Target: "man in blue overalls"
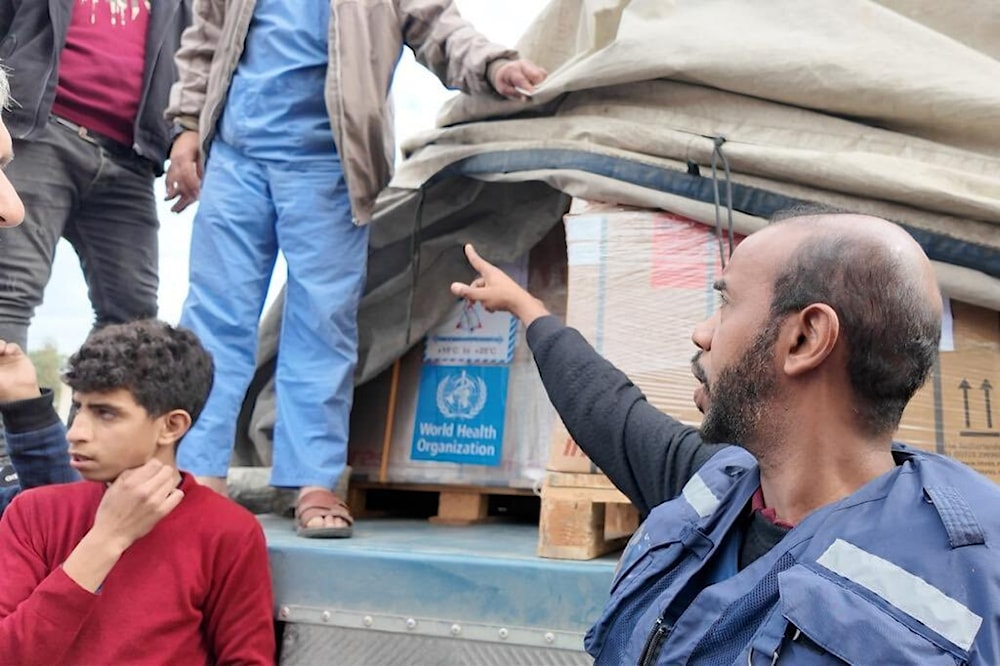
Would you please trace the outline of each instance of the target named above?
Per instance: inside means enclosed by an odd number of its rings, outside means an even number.
[[[453,284],[453,293],[515,314],[528,326],[527,338],[550,398],[576,442],[647,517],[623,554],[605,611],[588,634],[585,646],[599,664],[1000,664],[1000,530],[1000,488],[958,462],[891,442],[905,407],[934,366],[943,309],[931,264],[917,243],[902,228],[878,218],[843,213],[795,216],[750,236],[736,250],[716,285],[722,303],[714,315],[696,327],[692,338],[699,350],[691,365],[700,385],[693,398],[705,417],[699,432],[649,406],[639,389],[502,272],[467,248],[468,257],[481,276],[470,285]]]
[[[296,509],[299,535],[314,537],[350,536],[352,520],[348,507],[330,491],[344,469],[357,349],[357,310],[365,279],[369,222],[378,192],[389,182],[394,154],[388,89],[404,42],[451,88],[517,97],[544,78],[545,72],[503,47],[490,43],[459,16],[451,0],[399,0],[362,3],[342,0],[205,0],[196,6],[194,20],[177,55],[179,76],[167,115],[180,129],[172,151],[167,190],[180,210],[202,194],[192,237],[189,292],[180,323],[196,332],[215,357],[217,372],[212,394],[199,423],[187,436],[178,463],[223,493],[238,411],[254,368],[257,324],[279,247],[287,260],[288,277],[276,376],[277,419],[274,436],[272,485],[300,490]],[[202,191],[200,156],[209,155]]]

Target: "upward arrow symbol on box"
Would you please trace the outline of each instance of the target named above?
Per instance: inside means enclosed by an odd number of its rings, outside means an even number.
[[[959,386],[963,393],[964,419],[966,429],[971,426],[970,419],[970,413],[968,392],[972,387],[964,377]]]
[[[987,436],[998,436],[998,433],[990,432],[985,432],[994,430],[994,423],[992,411],[991,391],[993,387],[988,378],[983,380],[979,387],[983,394],[986,424],[986,431],[974,433],[963,433],[963,434]],[[971,427],[971,413],[969,401],[969,391],[974,387],[964,377],[958,386],[963,394],[964,422],[966,430]]]

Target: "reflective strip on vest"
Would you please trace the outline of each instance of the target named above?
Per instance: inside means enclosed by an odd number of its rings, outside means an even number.
[[[982,618],[926,581],[887,560],[863,550],[838,538],[817,561],[822,566],[876,594],[890,604],[911,616],[964,650],[969,650],[982,623]]]
[[[685,485],[682,491],[682,495],[695,511],[703,518],[713,513],[719,505],[720,501],[706,484],[699,474],[695,474]]]

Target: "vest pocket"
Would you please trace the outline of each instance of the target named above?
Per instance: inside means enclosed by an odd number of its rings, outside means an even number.
[[[619,663],[639,620],[658,598],[665,593],[674,581],[678,562],[688,552],[679,541],[650,545],[646,543],[632,543],[623,556],[623,562],[612,586],[611,597],[601,616],[585,637],[585,646],[588,652],[597,658],[597,663]],[[629,549],[633,551],[627,562]]]
[[[800,564],[779,575],[781,613],[789,625],[777,653],[777,663],[802,664],[919,664],[933,666],[951,666],[968,663],[968,653],[897,608],[849,581],[833,578]]]
[[[655,560],[658,564],[657,571],[663,571],[665,566],[672,566],[672,562],[683,549],[679,546],[686,531],[692,530],[695,526],[679,520],[667,521],[654,521],[646,519],[632,535],[623,552],[616,568],[610,591],[611,597],[627,593],[629,588],[633,587],[637,581],[644,579],[644,572]],[[676,545],[676,554],[669,553],[669,549]]]

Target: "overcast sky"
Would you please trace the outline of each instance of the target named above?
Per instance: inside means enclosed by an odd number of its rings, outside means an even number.
[[[44,305],[37,311],[30,333],[29,347],[38,347],[50,341],[55,343],[63,353],[71,352],[82,342],[92,322],[92,313],[77,259],[70,246],[62,241],[58,250],[52,277],[46,293]],[[168,204],[160,207],[160,317],[174,323],[178,320],[187,288],[188,251],[194,207],[179,215],[170,212]],[[411,53],[407,49],[396,74],[394,89],[398,140],[433,126],[436,114],[442,103],[453,94],[442,87],[435,77],[415,63]],[[512,46],[545,4],[542,0],[507,0],[501,3],[490,0],[457,0],[457,4],[465,16],[492,40]],[[283,283],[284,265],[279,263],[274,284]],[[156,184],[157,199],[163,200],[164,186],[161,178]]]

